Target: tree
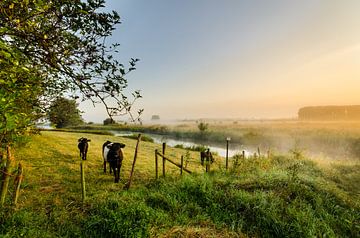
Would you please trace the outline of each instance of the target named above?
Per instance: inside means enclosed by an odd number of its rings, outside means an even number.
[[[115,121],[111,118],[107,118],[103,121],[103,125],[108,125],[115,124]]]
[[[130,59],[128,67],[122,64],[114,56],[117,52],[118,44],[107,44],[107,40],[121,20],[117,12],[102,12],[105,0],[47,0],[1,0],[0,5],[0,138],[1,148],[6,151],[8,161],[6,165],[11,166],[11,146],[20,138],[30,132],[31,125],[40,117],[45,115],[51,104],[54,100],[65,93],[75,99],[90,100],[94,103],[102,103],[110,117],[118,115],[129,115],[132,121],[136,121],[143,110],[139,110],[137,116],[133,115],[132,106],[137,99],[141,97],[140,92],[135,90],[129,98],[125,93],[127,82],[125,76],[135,68],[138,59]]]
[[[198,126],[197,124],[199,131],[200,129],[200,133],[205,133],[205,132],[208,128],[208,123],[200,122],[199,124],[198,122]]]
[[[78,105],[75,100],[72,100],[61,97],[59,97],[54,101],[50,107],[48,115],[49,117],[50,122],[54,124],[57,128],[61,128],[69,126],[74,126],[83,123],[83,119],[81,118],[80,111],[77,107],[78,107]]]

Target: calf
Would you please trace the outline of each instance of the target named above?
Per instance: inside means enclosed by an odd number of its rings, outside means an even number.
[[[118,143],[112,143],[108,141],[104,143],[103,148],[104,166],[104,170],[106,173],[106,163],[107,161],[110,165],[110,173],[112,169],[113,170],[115,179],[115,183],[118,183],[120,179],[120,170],[122,165],[123,155],[122,148],[124,148],[126,144]]]
[[[78,146],[80,153],[80,157],[82,160],[86,160],[88,147],[88,142],[92,141],[91,140],[81,137],[83,138],[79,138],[78,140],[79,144],[78,142]]]
[[[208,162],[213,163],[214,159],[213,161],[213,157],[210,151],[209,150],[208,148],[206,151],[201,151],[200,154],[201,161],[201,165],[204,165],[205,158],[207,162],[210,161]]]

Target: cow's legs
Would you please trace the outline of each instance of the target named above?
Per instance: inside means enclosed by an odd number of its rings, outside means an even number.
[[[114,172],[114,176],[115,178],[114,182],[117,183],[119,182],[119,171],[117,167],[113,168]]]
[[[114,164],[113,168],[114,172],[115,179],[115,183],[118,183],[120,180],[120,173],[121,165],[122,165],[121,161],[116,161]]]

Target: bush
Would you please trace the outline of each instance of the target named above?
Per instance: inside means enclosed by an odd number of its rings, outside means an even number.
[[[103,121],[103,125],[109,125],[116,124],[114,120],[111,118],[107,118]]]
[[[201,133],[203,133],[207,130],[209,125],[208,124],[208,123],[201,122],[196,126],[198,126],[198,130],[199,129]]]

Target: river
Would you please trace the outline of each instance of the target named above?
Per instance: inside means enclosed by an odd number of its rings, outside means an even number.
[[[226,157],[226,142],[224,139],[224,146],[223,148],[212,144],[199,144],[190,139],[188,140],[182,140],[170,138],[165,135],[161,135],[148,133],[143,133],[147,136],[151,137],[154,141],[156,143],[161,144],[165,142],[167,145],[173,147],[177,145],[182,145],[185,147],[205,146],[205,147],[209,148],[211,152],[216,152],[219,156]],[[246,149],[239,146],[238,145],[236,149],[229,149],[228,152],[228,156],[231,157],[235,155],[236,154],[241,154],[243,150],[244,152],[245,150],[245,156],[247,157],[253,153]],[[116,131],[112,131],[116,137],[117,136],[127,136],[135,134],[139,134],[136,132],[131,132],[121,131],[123,132]],[[230,140],[229,144],[230,144],[229,148],[233,148],[236,146],[232,145]]]

